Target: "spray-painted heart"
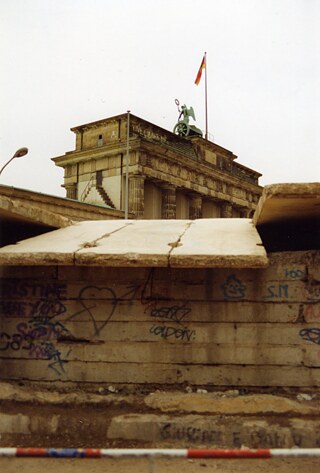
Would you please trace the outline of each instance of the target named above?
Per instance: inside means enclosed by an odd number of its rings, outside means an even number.
[[[104,327],[108,324],[115,310],[118,301],[116,295],[112,289],[107,287],[87,286],[82,288],[78,296],[78,300],[83,307],[90,318],[92,322],[94,330],[94,336],[99,336]],[[98,316],[98,312],[103,313],[106,318],[100,324],[97,322]]]

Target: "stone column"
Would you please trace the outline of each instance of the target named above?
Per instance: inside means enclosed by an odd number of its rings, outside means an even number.
[[[241,208],[240,211],[240,218],[248,218],[249,213],[250,211],[249,209]]]
[[[189,218],[193,220],[193,219],[197,219],[202,218],[202,199],[201,195],[197,194],[190,194],[189,211]]]
[[[232,205],[228,202],[224,202],[221,206],[221,218],[232,218]]]
[[[162,202],[161,213],[162,219],[175,219],[176,217],[176,189],[173,185],[162,186]]]
[[[144,214],[144,177],[139,175],[134,175],[129,178],[129,203],[128,201],[129,212],[133,212],[138,219],[143,218]]]
[[[72,199],[77,200],[77,184],[69,184],[71,185],[66,185],[64,186],[66,190],[66,197]]]

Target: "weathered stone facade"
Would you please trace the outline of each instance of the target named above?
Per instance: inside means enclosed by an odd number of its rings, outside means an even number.
[[[135,116],[130,114],[129,160],[128,164],[129,176],[128,208],[137,218],[170,219],[174,218],[251,217],[255,209],[262,190],[258,183],[259,173],[235,162],[236,156],[231,152],[214,143],[197,136],[183,138]],[[76,149],[61,156],[52,158],[56,165],[65,168],[64,185],[68,197],[91,203],[106,204],[118,209],[125,209],[125,185],[127,150],[127,129],[128,113],[110,118],[72,128],[76,136]]]

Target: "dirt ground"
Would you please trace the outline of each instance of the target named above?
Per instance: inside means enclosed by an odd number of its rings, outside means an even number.
[[[216,460],[212,459],[208,460],[155,459],[154,460],[146,459],[49,459],[43,458],[39,459],[25,458],[0,458],[0,471],[4,473],[50,473],[168,473],[176,473],[179,469],[186,473],[275,473],[314,473],[320,470],[320,459],[313,458],[311,459],[264,459]]]
[[[258,394],[253,398],[250,393],[240,393],[235,396],[193,393],[168,393],[155,391],[153,395],[143,394],[107,394],[80,392],[59,393],[0,383],[0,412],[1,428],[0,445],[5,447],[106,448],[156,448],[162,446],[155,441],[137,441],[135,437],[108,438],[106,433],[111,419],[117,416],[134,413],[143,415],[156,413],[160,416],[173,406],[172,418],[198,413],[203,415],[204,421],[210,416],[210,408],[220,409],[219,423],[227,423],[222,414],[228,413],[231,418],[236,414],[241,417],[245,408],[247,417],[243,417],[243,422],[251,421],[257,414],[259,422],[267,421],[281,429],[284,421],[286,426],[290,416],[298,417],[299,422],[306,422],[305,438],[309,440],[314,434],[313,424],[320,416],[320,395],[318,391],[310,394],[310,400],[298,401],[296,393],[265,398]],[[106,459],[16,458],[0,458],[0,473],[79,473],[176,473],[180,470],[184,473],[314,473],[320,470],[320,458],[276,459],[248,459],[224,460],[208,459],[204,460],[170,459]],[[58,419],[58,428],[51,433],[47,431],[46,418],[54,418]],[[172,443],[166,448],[186,448],[185,438],[181,443]],[[26,418],[28,431],[19,430],[22,425],[22,418]],[[252,448],[282,448],[274,445],[260,445]],[[179,412],[174,408],[179,394]],[[199,449],[199,445],[188,445]],[[235,448],[227,444],[225,448]],[[214,447],[210,444],[205,447]]]

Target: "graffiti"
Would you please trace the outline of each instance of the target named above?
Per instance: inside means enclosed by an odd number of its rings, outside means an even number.
[[[30,356],[37,359],[45,359],[54,361],[47,366],[60,376],[60,375],[65,372],[63,365],[67,362],[61,359],[61,353],[51,341],[46,341],[39,338],[33,338],[35,335],[15,333],[11,335],[3,331],[0,335],[0,351],[11,349],[15,351],[22,350],[28,350]],[[67,358],[71,350],[64,356]]]
[[[31,317],[39,315],[41,316],[54,317],[60,315],[66,311],[66,307],[60,301],[55,299],[50,298],[48,299],[40,299],[33,303],[23,301],[13,300],[4,300],[0,301],[0,313],[1,315],[17,317]]]
[[[196,443],[213,443],[215,444],[222,441],[222,433],[221,431],[205,429],[201,428],[197,428],[193,426],[178,426],[171,423],[166,423],[168,424],[160,425],[160,436],[162,440],[175,440],[188,441]]]
[[[141,293],[140,297],[140,301],[142,305],[149,304],[153,302],[154,301],[154,297],[152,297],[153,291],[154,270],[154,268],[152,268],[149,272],[148,276],[146,279],[145,283],[141,286],[136,289],[139,290],[140,288]],[[147,295],[148,290],[149,291],[149,295]]]
[[[243,299],[245,296],[246,290],[246,286],[238,279],[237,279],[235,275],[230,275],[222,285],[221,287],[223,291],[224,298],[230,300],[234,300]]]
[[[305,328],[301,330],[300,330],[299,334],[303,339],[304,340],[309,341],[318,345],[320,345],[320,329],[318,328]]]
[[[36,319],[29,319],[27,323],[23,322],[18,323],[16,327],[17,333],[10,335],[4,331],[0,335],[0,342],[6,342],[4,346],[0,347],[0,351],[4,351],[10,348],[15,351],[22,349],[25,350],[32,350],[35,341],[39,340],[43,341],[54,340],[58,338],[62,333],[69,334],[69,332],[61,322],[52,322],[47,319],[34,318]]]
[[[235,448],[241,448],[242,445],[247,445],[253,448],[284,448],[288,445],[302,447],[305,443],[310,444],[310,437],[305,435],[301,432],[294,430],[289,431],[280,429],[255,428],[251,429],[247,426],[230,428],[226,426],[222,427],[216,424],[211,425],[208,423],[199,426],[191,425],[183,425],[174,422],[170,422],[159,425],[159,436],[161,440],[167,440],[198,444],[213,444],[217,446],[225,444],[230,444]],[[311,442],[319,444],[318,433],[315,434]]]
[[[303,316],[303,321],[307,322],[308,323],[320,321],[320,304],[309,304],[305,305],[301,304],[301,312]]]
[[[66,306],[51,295],[47,299],[43,298],[37,300],[33,303],[25,304],[24,316],[29,315],[29,320],[19,322],[16,326],[16,332],[11,334],[4,331],[0,333],[0,351],[5,351],[10,349],[14,351],[26,350],[31,357],[39,359],[45,359],[49,361],[48,367],[54,371],[59,376],[65,372],[63,366],[65,362],[61,357],[61,352],[56,348],[54,343],[62,334],[67,335],[71,335],[65,327],[63,323],[55,319],[66,312]]]
[[[253,430],[250,434],[250,439],[253,446],[257,448],[261,446],[275,448],[283,448],[286,443],[286,434],[281,434],[276,431],[271,431],[269,432],[264,429],[260,429],[258,430]],[[298,440],[298,436],[292,434],[293,439],[296,446],[295,440]],[[241,442],[240,444],[235,446],[239,447],[241,446]]]
[[[157,306],[158,298],[153,296],[153,289],[154,269],[150,269],[146,278],[141,284],[134,284],[126,286],[123,291],[116,292],[110,287],[106,286],[86,285],[80,288],[74,298],[67,297],[67,284],[52,282],[45,283],[30,281],[7,279],[2,280],[0,295],[4,298],[0,304],[0,311],[4,316],[20,318],[12,331],[5,330],[0,333],[0,353],[8,350],[25,352],[31,357],[36,359],[47,360],[49,369],[59,376],[65,374],[65,364],[71,351],[63,354],[57,347],[57,342],[65,340],[79,341],[67,328],[69,322],[74,321],[81,316],[83,320],[88,321],[92,329],[88,333],[86,341],[94,337],[98,337],[111,321],[120,302],[138,300],[151,317],[160,322],[150,327],[150,333],[163,339],[169,339],[189,342],[195,337],[195,330],[190,330],[183,325],[186,317],[192,310],[184,304],[168,306]],[[70,312],[65,304],[67,300],[72,300],[72,306],[76,308]],[[164,321],[168,324],[161,325]]]
[[[7,301],[0,301],[0,315],[14,316],[21,317],[25,317],[29,308],[29,304],[25,302],[14,300],[11,300]]]
[[[86,314],[88,315],[93,327],[93,336],[99,336],[102,331],[110,321],[120,301],[132,301],[139,291],[139,290],[143,291],[143,287],[138,285],[133,286],[128,286],[125,293],[119,296],[118,297],[111,287],[87,286],[81,289],[76,300],[81,304],[82,310],[76,312],[66,318],[66,321],[70,321],[81,314]],[[97,320],[99,312],[104,314],[104,320],[99,324]],[[141,295],[141,302],[144,303],[143,295]],[[107,303],[108,301],[109,310],[106,310]]]
[[[187,304],[168,306],[157,306],[155,301],[151,299],[148,306],[151,318],[156,318],[163,322],[171,322],[173,325],[155,324],[151,326],[149,332],[155,336],[158,336],[164,339],[172,339],[189,342],[195,338],[196,330],[191,330],[184,326],[185,319],[191,311],[191,308],[186,305]]]
[[[78,309],[72,313],[67,313],[67,308],[62,301],[67,300],[67,285],[56,283],[42,283],[7,279],[2,281],[0,295],[4,298],[13,300],[1,300],[0,313],[6,316],[19,317],[19,321],[12,332],[4,331],[0,333],[0,351],[4,352],[8,350],[27,352],[30,357],[38,359],[48,360],[48,368],[59,376],[65,373],[65,364],[71,350],[63,356],[61,352],[56,346],[56,342],[63,339],[76,339],[64,325],[81,314],[86,316],[92,325],[93,336],[99,336],[111,319],[120,300],[131,300],[140,293],[141,304],[148,300],[146,295],[153,278],[153,271],[150,271],[147,280],[141,285],[128,286],[122,295],[117,296],[112,288],[92,285],[88,285],[81,288],[75,300],[79,305]]]
[[[310,301],[320,301],[320,285],[318,284],[309,284],[305,289],[305,295],[307,300]]]
[[[195,338],[195,330],[190,330],[186,328],[178,328],[169,326],[161,325],[154,325],[149,329],[150,333],[165,339],[174,338],[178,340],[190,342],[190,340]]]
[[[166,307],[159,307],[152,308],[150,313],[151,317],[156,317],[171,320],[169,321],[175,322],[181,325],[183,320],[191,311],[192,310],[184,305],[179,306],[175,305],[176,306]]]
[[[32,297],[38,295],[42,296],[33,303],[17,301],[2,301],[2,310],[4,310],[6,315],[20,316],[24,318],[29,317],[26,322],[21,322],[16,325],[16,332],[11,334],[3,331],[0,335],[0,351],[5,351],[10,349],[14,351],[26,350],[31,357],[39,359],[45,359],[49,361],[48,366],[51,369],[59,376],[65,372],[63,365],[66,362],[62,360],[60,351],[55,347],[54,342],[63,333],[69,333],[61,321],[51,321],[66,312],[66,306],[61,303],[59,299],[66,296],[66,285],[62,284],[37,284],[13,281],[8,280],[3,286],[1,293],[4,294],[17,297]]]
[[[93,327],[93,336],[99,336],[110,321],[119,303],[123,301],[130,301],[137,297],[143,306],[147,304],[147,308],[156,303],[156,301],[151,297],[152,291],[154,272],[152,268],[143,284],[136,284],[127,286],[124,293],[117,295],[113,289],[109,287],[93,286],[86,286],[81,289],[77,298],[76,299],[83,308],[79,311],[75,312],[65,319],[67,322],[72,320],[81,314],[87,314]],[[104,313],[103,321],[99,323],[97,322],[98,316],[98,314]],[[108,309],[106,309],[106,301],[108,301],[109,305]],[[150,296],[146,296],[149,290]]]
[[[295,279],[301,279],[305,277],[306,275],[307,274],[303,271],[298,269],[286,269],[284,272],[286,278]]]
[[[289,288],[287,284],[280,284],[278,285],[271,285],[267,287],[267,294],[264,299],[275,299],[288,298],[289,296]]]
[[[17,327],[18,332],[22,334],[24,338],[29,337],[34,340],[40,339],[45,340],[50,340],[59,338],[62,333],[69,334],[69,332],[60,321],[52,322],[46,319],[34,319],[29,321],[29,324],[23,323],[18,324]]]
[[[53,298],[59,300],[66,299],[67,295],[67,285],[64,283],[43,283],[12,279],[2,279],[0,287],[0,298],[10,298],[15,299],[24,298],[32,298],[43,299]]]
[[[59,376],[60,376],[65,373],[64,367],[63,365],[67,362],[61,359],[61,353],[60,351],[56,349],[52,343],[45,342],[44,347],[46,358],[47,359],[51,361],[52,359],[52,363],[49,363],[48,366],[51,369]],[[70,354],[71,350],[70,350],[66,353],[65,358],[68,358],[69,354]]]
[[[51,299],[40,299],[34,303],[31,307],[30,316],[33,317],[42,317],[51,318],[56,317],[66,312],[66,308],[64,304],[62,304],[59,300]]]
[[[68,317],[65,321],[70,321],[80,314],[87,313],[93,326],[93,336],[99,336],[101,332],[109,322],[116,308],[119,299],[116,296],[115,292],[109,287],[86,286],[80,290],[77,300],[83,308],[83,310],[77,312]],[[105,314],[104,320],[99,325],[97,321],[98,314],[102,312],[106,313]],[[106,301],[109,301],[109,310],[106,312]]]

